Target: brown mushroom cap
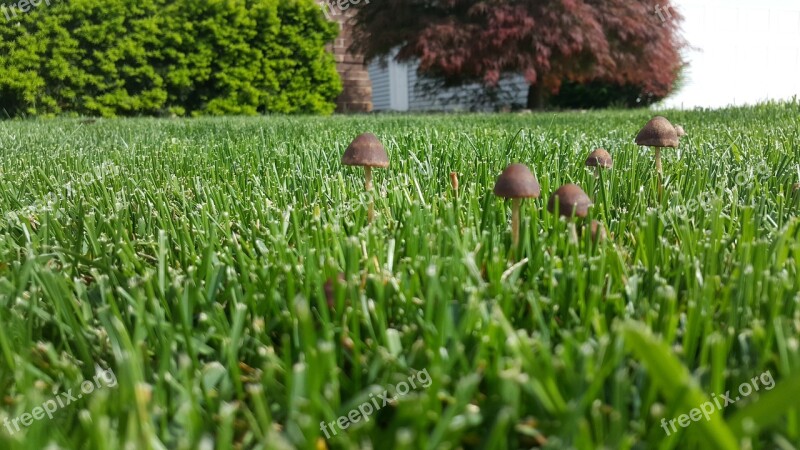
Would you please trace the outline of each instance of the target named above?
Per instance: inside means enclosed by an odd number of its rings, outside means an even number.
[[[800,191],[800,183],[797,183],[793,185],[793,191],[796,192]]]
[[[522,164],[510,164],[497,179],[494,189],[494,195],[505,198],[539,198],[540,194],[540,186],[537,180],[526,165]]]
[[[562,186],[551,195],[548,204],[548,210],[551,214],[555,212],[556,201],[558,201],[558,206],[559,214],[566,217],[571,217],[575,216],[583,218],[588,215],[588,209],[592,204],[591,200],[583,190],[578,186],[574,184],[567,184]]]
[[[327,303],[330,309],[335,306],[335,300],[336,284],[346,285],[345,274],[340,272],[335,278],[333,277],[327,279],[323,287]]]
[[[678,137],[682,137],[686,135],[686,133],[684,129],[681,125],[677,125],[676,127],[675,125],[676,132]]]
[[[591,153],[588,157],[585,163],[586,167],[590,167],[613,168],[613,160],[609,152],[602,148],[598,148]]]
[[[590,229],[591,233],[592,241],[596,243],[601,242],[606,239],[607,235],[605,227],[603,224],[595,220],[593,220],[590,225]]]
[[[358,136],[347,148],[341,160],[342,164],[350,166],[357,166],[386,168],[389,166],[389,159],[384,147],[375,135],[371,133],[365,133]]]
[[[636,138],[636,144],[640,146],[661,147],[669,147],[676,148],[679,144],[677,131],[673,125],[665,118],[661,116],[656,116],[647,123],[640,131]]]

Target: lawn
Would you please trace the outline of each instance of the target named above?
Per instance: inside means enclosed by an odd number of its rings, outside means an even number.
[[[663,192],[660,197],[652,149],[636,147],[634,139],[652,111],[516,115],[428,115],[100,120],[94,123],[70,119],[0,122],[0,449],[478,449],[533,448],[788,449],[800,447],[800,193],[800,103],[796,102],[714,111],[662,112],[688,131],[679,148],[663,151]],[[541,184],[542,198],[522,202],[520,242],[514,249],[509,224],[512,203],[493,196],[495,178],[512,162],[526,163]],[[384,143],[392,165],[374,171],[372,194],[364,192],[364,170],[340,164],[350,140],[369,130]],[[595,202],[586,220],[567,222],[546,211],[548,196],[564,183],[578,183]],[[598,177],[583,162],[597,146],[610,150],[615,166]],[[608,239],[595,242],[581,230],[589,219],[606,224]],[[452,190],[450,172],[458,173],[459,191]],[[369,200],[374,201],[374,221],[368,222]]]

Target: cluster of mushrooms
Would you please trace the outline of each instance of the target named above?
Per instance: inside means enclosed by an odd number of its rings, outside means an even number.
[[[541,196],[541,189],[537,179],[526,165],[517,163],[508,166],[497,179],[494,188],[495,196],[512,200],[512,217],[511,221],[512,241],[515,249],[519,242],[520,209],[523,200],[528,198],[537,199]],[[347,148],[342,158],[342,164],[350,166],[362,166],[365,171],[365,190],[369,193],[372,189],[372,168],[388,168],[389,159],[384,147],[374,134],[364,133],[356,138]],[[658,178],[659,199],[662,191],[662,176],[661,149],[666,148],[676,148],[679,144],[679,138],[686,134],[681,126],[674,126],[664,117],[656,116],[645,125],[638,134],[635,141],[637,145],[655,148],[655,165]],[[550,196],[547,206],[548,212],[564,217],[569,221],[586,218],[593,203],[589,197],[579,186],[570,183],[560,187]],[[613,159],[607,150],[600,148],[593,151],[585,161],[585,165],[594,169],[596,174],[613,167]],[[606,236],[605,227],[600,223],[594,220],[589,226],[593,242],[602,241]],[[451,183],[456,193],[458,189],[458,181],[456,173],[451,173]],[[370,201],[367,220],[372,221],[374,214],[374,203]],[[572,225],[571,229],[575,235],[575,229]]]

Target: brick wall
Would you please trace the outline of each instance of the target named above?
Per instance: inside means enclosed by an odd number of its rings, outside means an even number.
[[[348,21],[354,10],[341,11],[334,6],[325,9],[329,19],[339,22],[341,29],[340,35],[330,47],[335,59],[343,85],[343,92],[337,99],[337,112],[347,113],[351,112],[370,112],[372,108],[372,88],[368,72],[362,56],[349,51],[353,41],[352,33]],[[326,0],[318,1],[325,7]]]

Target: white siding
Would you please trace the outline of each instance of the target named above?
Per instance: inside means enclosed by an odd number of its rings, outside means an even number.
[[[385,111],[391,109],[390,80],[389,71],[380,67],[379,63],[373,62],[369,64],[368,69],[369,74],[372,85],[372,100],[373,110],[378,111]]]
[[[391,84],[391,109],[399,111],[409,111],[409,102],[410,90],[408,82],[408,66],[391,61],[389,64],[389,69]]]
[[[479,101],[484,89],[480,84],[472,84],[461,87],[441,90],[433,96],[425,94],[416,71],[416,64],[409,69],[409,84],[411,92],[409,101],[411,110],[421,111],[432,110],[447,110],[451,111],[466,110],[474,107],[480,110],[490,110],[514,104],[524,107],[527,100],[528,85],[522,76],[512,76],[502,79],[498,85],[500,93],[496,102],[490,103]],[[457,95],[457,100],[451,100]]]
[[[477,84],[449,89],[442,89],[433,94],[426,93],[417,73],[417,64],[400,65],[390,62],[389,67],[383,68],[377,63],[373,63],[369,65],[373,89],[373,106],[376,111],[401,110],[418,111],[460,111],[467,110],[476,106],[482,110],[492,110],[498,107],[515,104],[524,106],[527,98],[527,84],[521,76],[516,76],[500,81],[500,87],[503,93],[496,104],[481,103],[476,105],[475,99],[479,98],[483,88]],[[398,89],[408,89],[407,109],[402,98],[398,99],[399,94]]]

